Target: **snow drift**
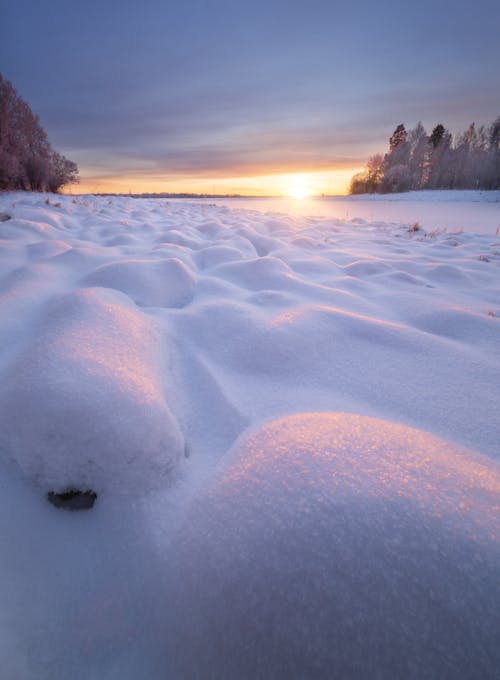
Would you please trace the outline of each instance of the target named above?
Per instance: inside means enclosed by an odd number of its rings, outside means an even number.
[[[41,329],[11,366],[5,377],[0,399],[0,444],[4,452],[15,460],[26,475],[44,489],[62,491],[68,487],[140,494],[167,483],[169,474],[183,453],[183,437],[165,399],[159,379],[160,368],[157,329],[135,311],[135,307],[125,295],[105,289],[79,289],[60,298],[49,306]]]
[[[182,677],[407,677],[494,678],[500,663],[494,634],[500,627],[499,556],[500,244],[499,235],[408,229],[409,225],[291,216],[193,203],[96,197],[56,197],[9,193],[0,195],[0,210],[11,218],[0,224],[0,601],[0,664],[5,677],[26,680],[118,680]],[[69,513],[49,505],[46,492],[90,487],[99,494],[92,510]]]
[[[451,678],[494,677],[500,664],[498,641],[500,583],[498,576],[500,553],[500,466],[423,432],[377,419],[345,414],[296,414],[267,424],[239,441],[221,464],[217,474],[191,511],[174,546],[167,599],[172,626],[166,634],[170,677],[258,678],[295,677],[305,678],[428,677]]]

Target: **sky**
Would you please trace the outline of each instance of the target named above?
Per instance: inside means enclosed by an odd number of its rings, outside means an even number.
[[[78,163],[82,180],[76,191],[188,191],[214,193],[281,194],[305,191],[330,194],[346,193],[351,176],[362,168],[370,154],[384,152],[393,129],[401,122],[412,128],[420,119],[429,131],[440,121],[453,132],[463,131],[470,122],[489,123],[500,114],[500,3],[496,0],[441,0],[358,2],[327,0],[194,0],[174,3],[169,0],[63,2],[59,0],[16,0],[2,6],[0,25],[0,70],[39,116],[54,148]]]

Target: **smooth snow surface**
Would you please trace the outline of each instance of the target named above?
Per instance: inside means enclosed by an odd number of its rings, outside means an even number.
[[[165,400],[164,388],[160,381],[161,367],[152,357],[158,353],[159,341],[152,322],[138,312],[127,296],[107,289],[83,288],[63,296],[47,307],[45,320],[34,340],[28,343],[7,372],[0,400],[0,439],[3,449],[15,459],[26,474],[44,488],[60,491],[73,486],[97,491],[116,490],[127,493],[137,488],[146,491],[163,481],[183,453],[183,441],[177,421],[173,417]]]
[[[370,221],[380,221],[410,225],[418,222],[422,228],[429,230],[447,230],[451,232],[464,231],[471,233],[496,234],[500,228],[500,191],[445,190],[416,191],[393,194],[373,194],[338,196],[305,199],[299,200],[291,198],[239,198],[217,199],[217,204],[229,207],[291,213],[297,216],[321,216],[333,219],[349,219],[360,218]]]
[[[299,414],[271,422],[237,444],[220,467],[217,476],[194,507],[174,548],[166,601],[175,612],[166,637],[171,677],[258,678],[494,678],[500,666],[498,635],[500,593],[498,528],[500,467],[420,431],[373,418],[341,414]]]
[[[66,679],[346,677],[495,677],[499,666],[497,632],[500,628],[499,482],[500,402],[500,236],[492,234],[408,231],[407,227],[361,219],[305,218],[190,203],[124,198],[49,196],[1,193],[0,210],[12,216],[0,225],[0,540],[0,666],[5,677],[25,680]],[[45,493],[74,487],[98,492],[95,508],[84,513],[59,510],[48,504]]]

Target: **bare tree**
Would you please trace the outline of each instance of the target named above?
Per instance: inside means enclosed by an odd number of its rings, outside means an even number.
[[[57,191],[65,185],[78,181],[78,170],[76,164],[68,160],[53,150],[37,116],[31,110],[29,106],[17,93],[12,84],[0,75],[0,189],[5,189],[43,191],[48,190]]]
[[[47,180],[49,190],[55,193],[59,191],[62,186],[79,181],[77,164],[54,151],[51,157],[51,170]]]
[[[384,172],[384,159],[381,154],[377,154],[369,158],[368,162],[364,171],[355,175],[351,181],[350,193],[354,194],[371,193],[377,192]]]

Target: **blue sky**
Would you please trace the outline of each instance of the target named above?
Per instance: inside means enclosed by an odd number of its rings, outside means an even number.
[[[76,3],[21,0],[4,5],[0,25],[0,69],[40,116],[54,146],[77,162],[87,186],[153,186],[167,189],[195,189],[205,182],[222,190],[239,184],[251,190],[251,178],[286,173],[327,173],[331,170],[350,176],[373,152],[385,150],[388,136],[399,122],[411,127],[420,119],[428,129],[441,121],[453,131],[461,131],[471,122],[488,123],[500,114],[500,2],[484,0],[471,4],[463,2],[356,2],[274,0],[247,2],[219,0],[177,3],[146,0],[138,4],[117,1]]]

